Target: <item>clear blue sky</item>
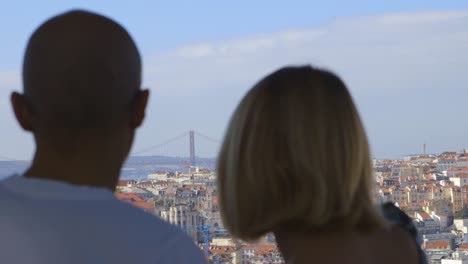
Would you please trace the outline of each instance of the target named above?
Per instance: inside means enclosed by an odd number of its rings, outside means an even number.
[[[454,49],[466,47],[468,1],[441,0],[401,0],[385,1],[367,0],[345,1],[340,0],[314,1],[269,1],[265,0],[249,1],[60,1],[6,1],[0,9],[0,30],[2,34],[0,50],[0,120],[3,129],[0,139],[0,155],[21,159],[30,159],[33,149],[32,138],[19,130],[13,120],[8,103],[8,95],[11,90],[20,90],[19,74],[24,47],[31,32],[48,17],[71,8],[84,8],[104,14],[120,22],[131,32],[142,52],[145,64],[145,82],[153,91],[147,123],[141,131],[134,150],[157,144],[192,128],[214,138],[221,138],[232,109],[253,82],[274,68],[286,63],[316,63],[334,69],[348,81],[366,123],[375,156],[382,157],[396,156],[419,151],[424,141],[431,151],[468,147],[468,121],[463,120],[468,108],[462,106],[468,95],[464,90],[467,80],[461,70],[466,64]],[[151,154],[181,155],[187,153],[186,141]],[[200,140],[198,147],[200,156],[214,156],[217,150],[215,144]],[[420,43],[421,39],[427,40],[430,44]],[[396,55],[384,57],[386,53]],[[368,73],[380,69],[382,72]]]
[[[345,1],[337,0],[317,1],[313,0],[285,1],[260,0],[252,1],[247,0],[229,1],[202,0],[198,1],[189,0],[183,1],[178,0],[168,1],[126,1],[122,0],[106,1],[68,1],[64,0],[26,1],[5,1],[0,10],[0,20],[1,32],[7,35],[2,39],[1,59],[5,60],[0,67],[18,66],[28,34],[43,21],[50,16],[71,8],[83,8],[102,13],[111,17],[122,23],[136,38],[143,53],[173,48],[185,44],[194,42],[239,37],[252,34],[278,31],[293,28],[304,28],[316,25],[337,17],[413,11],[454,10],[468,8],[468,1],[458,0],[395,0],[389,1],[359,0]]]

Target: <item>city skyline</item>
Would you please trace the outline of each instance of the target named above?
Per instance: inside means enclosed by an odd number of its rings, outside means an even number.
[[[69,1],[51,1],[41,5],[34,3],[26,11],[19,1],[5,5],[0,23],[6,37],[0,55],[0,121],[3,125],[0,156],[24,160],[31,159],[33,150],[32,137],[21,131],[13,118],[9,104],[9,92],[21,89],[20,70],[23,49],[29,35],[40,23],[50,16],[74,7],[84,8],[110,16],[127,27],[140,47],[144,62],[144,86],[150,88],[152,93],[145,126],[138,132],[132,153],[160,143],[186,131],[195,130],[217,140],[221,140],[229,118],[236,105],[250,86],[267,73],[285,64],[311,64],[333,70],[341,76],[348,85],[355,99],[367,130],[374,158],[391,158],[421,152],[423,144],[427,144],[428,154],[467,147],[468,122],[463,121],[465,111],[464,102],[468,95],[464,87],[468,80],[464,70],[468,65],[468,56],[463,52],[468,46],[468,4],[457,1],[395,1],[391,3],[373,3],[369,1],[359,1],[352,6],[348,3],[338,5],[338,0],[327,3],[299,2],[295,5],[263,2],[251,4],[246,1],[224,6],[214,1],[194,4],[184,1],[170,4],[143,2],[129,6],[122,1],[111,6],[100,3]],[[197,156],[212,157],[216,155],[219,144],[207,142],[197,145]],[[173,156],[188,153],[188,137],[186,142],[178,143],[161,153],[145,153]]]
[[[422,247],[421,258],[426,257],[435,263],[468,263],[468,206],[468,150],[446,152],[436,156],[426,155],[416,155],[402,159],[377,161],[373,163],[373,202],[382,206],[383,216],[401,210],[408,218],[400,216],[395,224],[406,230],[415,228],[422,239],[418,244]],[[147,212],[152,213],[187,233],[204,252],[211,263],[284,263],[280,250],[277,246],[274,234],[268,234],[252,243],[240,240],[229,234],[229,229],[222,220],[216,172],[206,168],[192,167],[186,172],[162,170],[150,171],[142,178],[120,178],[116,191],[117,198]],[[317,259],[317,254],[310,253],[309,259]],[[387,218],[388,221],[396,221],[391,218]],[[309,199],[319,199],[312,196]],[[138,162],[140,166],[147,166]]]

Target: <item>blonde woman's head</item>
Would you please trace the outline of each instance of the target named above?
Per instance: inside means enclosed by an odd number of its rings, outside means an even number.
[[[223,221],[228,230],[236,237],[247,240],[255,239],[271,231],[284,230],[303,232],[329,229],[373,230],[382,226],[382,220],[373,208],[371,190],[373,184],[368,141],[360,117],[350,94],[344,83],[334,73],[305,66],[283,68],[264,78],[251,89],[239,104],[232,117],[225,136],[218,162],[218,184]]]

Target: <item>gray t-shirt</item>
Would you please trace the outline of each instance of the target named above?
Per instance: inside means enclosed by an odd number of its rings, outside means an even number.
[[[131,263],[191,263],[196,264],[206,263],[205,257],[190,238],[173,226],[148,213],[116,199],[112,192],[106,189],[78,186],[56,181],[33,179],[20,176],[13,176],[0,182],[0,263],[30,264],[28,263],[42,264],[69,263],[67,264],[98,263],[126,264]]]

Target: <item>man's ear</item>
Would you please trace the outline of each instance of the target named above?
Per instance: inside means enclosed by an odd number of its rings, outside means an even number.
[[[145,117],[145,113],[149,96],[149,90],[145,89],[145,90],[138,91],[138,92],[134,99],[133,104],[132,104],[130,125],[132,129],[134,129],[138,128],[142,124]]]
[[[29,131],[33,131],[32,124],[32,120],[30,108],[24,95],[21,94],[14,91],[11,95],[11,102],[14,113],[17,120],[20,125],[24,130]]]

